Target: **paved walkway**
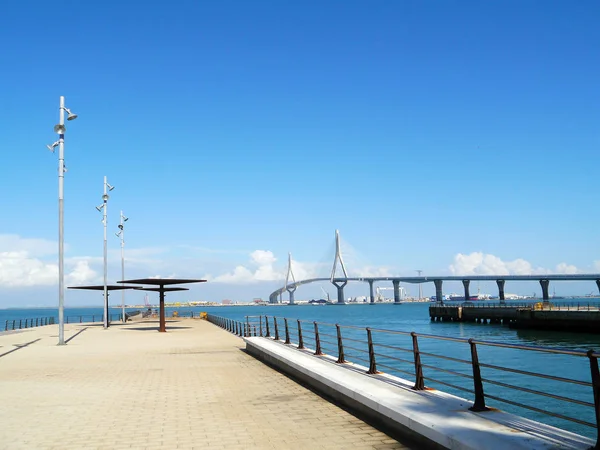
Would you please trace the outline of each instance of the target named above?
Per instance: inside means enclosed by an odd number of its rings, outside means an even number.
[[[168,333],[157,333],[157,322],[134,323],[114,326],[105,331],[100,325],[65,325],[65,338],[70,340],[66,346],[57,346],[57,326],[48,326],[0,335],[0,448],[5,449],[123,449],[127,448],[168,449],[182,448],[237,449],[403,449],[409,448],[368,425],[243,352],[244,342],[239,338],[203,320],[184,319],[167,323]]]

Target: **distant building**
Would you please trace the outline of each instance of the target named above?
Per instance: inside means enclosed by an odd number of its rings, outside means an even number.
[[[222,302],[222,304],[227,305],[229,305],[233,303],[233,301],[229,299],[223,299]]]

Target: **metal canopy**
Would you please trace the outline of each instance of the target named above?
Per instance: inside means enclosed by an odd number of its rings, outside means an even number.
[[[158,287],[149,288],[143,287],[134,287],[135,290],[151,291],[160,292],[184,291],[186,291],[190,290],[188,288],[176,287],[162,287],[164,288]]]
[[[165,286],[177,284],[196,283],[206,282],[208,280],[196,279],[180,279],[170,278],[166,279],[162,278],[142,278],[144,279],[122,280],[117,283],[124,283],[145,285],[143,284],[158,286],[154,288],[144,288],[146,287],[134,288],[137,290],[152,291],[159,292],[160,309],[159,332],[166,332],[165,308],[164,304],[165,292],[190,290],[186,288],[176,287],[165,287]]]
[[[72,289],[93,290],[104,290],[104,285],[95,285],[91,286],[74,286],[68,287],[68,289]],[[132,289],[136,289],[139,287],[135,286],[115,285],[107,285],[107,290],[117,290]]]
[[[144,284],[164,286],[167,285],[177,284],[196,283],[205,282],[208,280],[196,279],[173,279],[151,278],[145,278],[141,279],[127,280],[118,281],[118,283]]]

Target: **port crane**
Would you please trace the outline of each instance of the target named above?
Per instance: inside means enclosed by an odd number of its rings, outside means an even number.
[[[330,303],[330,296],[328,292],[327,291],[326,292],[322,286],[321,289],[322,291],[325,295],[328,303],[329,301]]]

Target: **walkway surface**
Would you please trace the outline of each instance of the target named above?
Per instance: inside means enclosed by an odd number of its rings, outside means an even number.
[[[66,346],[57,346],[57,326],[49,326],[8,333],[0,333],[0,448],[5,449],[109,449],[141,448],[278,449],[410,449],[245,353],[243,340],[203,320],[183,319],[167,322],[168,333],[158,333],[156,321],[111,326],[107,331],[99,325],[65,325],[65,338],[70,340]]]

